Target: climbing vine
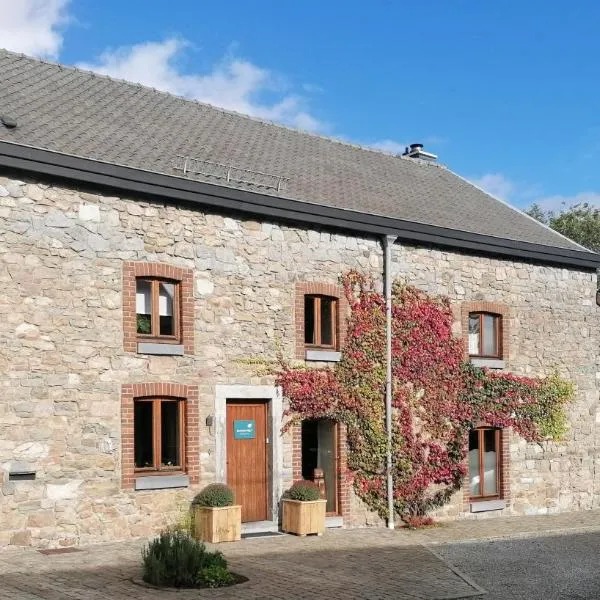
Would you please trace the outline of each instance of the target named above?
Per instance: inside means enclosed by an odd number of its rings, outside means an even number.
[[[548,437],[557,439],[564,435],[567,425],[564,407],[574,396],[573,384],[560,379],[556,372],[545,378],[530,378],[478,368],[466,360],[463,342],[452,334],[453,317],[448,298],[435,298],[413,287],[394,283],[392,295],[393,448],[394,507],[398,515],[408,521],[446,503],[460,486],[467,472],[468,430],[481,424],[501,428],[510,427],[528,441],[540,441]],[[386,479],[385,380],[385,298],[373,289],[372,282],[357,272],[350,272],[341,279],[351,309],[341,361],[333,368],[294,368],[282,361],[277,371],[277,380],[289,402],[287,428],[304,419],[329,418],[344,423],[347,429],[349,473],[357,493],[370,508],[385,516],[387,510]]]

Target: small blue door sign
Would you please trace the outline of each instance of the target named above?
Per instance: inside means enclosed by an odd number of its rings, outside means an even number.
[[[256,424],[254,420],[233,420],[234,436],[234,440],[254,439],[256,436]]]

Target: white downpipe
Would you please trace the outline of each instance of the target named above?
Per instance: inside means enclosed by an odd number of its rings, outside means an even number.
[[[392,356],[392,298],[391,253],[392,247],[397,237],[388,235],[383,237],[384,259],[384,289],[386,305],[386,375],[385,398],[386,426],[387,441],[386,456],[387,495],[388,507],[388,520],[387,525],[388,529],[394,529],[394,504],[393,491],[392,462],[392,395],[393,391]]]

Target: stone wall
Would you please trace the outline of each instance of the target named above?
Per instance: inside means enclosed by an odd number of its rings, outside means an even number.
[[[355,268],[381,279],[382,251],[378,241],[212,214],[158,202],[115,197],[75,188],[0,177],[0,380],[0,544],[67,545],[147,535],[176,520],[197,489],[215,478],[215,441],[203,421],[214,412],[216,384],[271,384],[239,361],[253,356],[274,357],[278,345],[289,358],[295,356],[295,283],[303,280],[336,284],[340,273]],[[395,274],[429,291],[447,294],[455,301],[488,299],[512,306],[508,367],[518,373],[543,374],[554,364],[578,385],[578,401],[569,409],[573,428],[564,444],[531,445],[513,438],[511,471],[512,513],[583,509],[598,505],[593,476],[598,441],[596,383],[598,334],[594,299],[595,275],[405,246],[394,250]],[[184,490],[126,491],[121,488],[120,441],[120,400],[122,383],[168,382],[199,386],[200,485]],[[123,351],[122,270],[124,261],[156,261],[194,270],[195,354],[182,356],[145,356]],[[35,481],[8,482],[8,470],[14,461],[30,465],[38,473]],[[354,497],[347,524],[368,525],[380,522]],[[284,439],[284,474],[291,479],[291,439]],[[441,514],[456,515],[462,510],[459,498]]]
[[[350,267],[377,274],[381,269],[381,251],[376,241],[220,216],[159,203],[106,196],[62,186],[31,183],[0,177],[0,281],[4,287],[0,300],[0,466],[4,479],[0,499],[0,544],[64,545],[145,535],[174,520],[198,487],[183,491],[125,492],[120,487],[120,405],[121,383],[166,382],[199,385],[200,418],[201,486],[215,479],[215,442],[204,422],[214,412],[215,384],[271,384],[238,361],[254,356],[275,357],[278,343],[291,358],[295,348],[295,281],[313,281],[336,284],[341,273]],[[157,261],[195,270],[195,354],[188,356],[144,356],[123,351],[122,261]],[[8,469],[14,460],[31,464],[38,474],[32,482],[8,482]],[[284,470],[291,480],[291,441],[285,440]]]
[[[543,376],[556,367],[562,376],[575,382],[577,390],[576,400],[568,409],[570,429],[563,443],[529,444],[515,434],[510,435],[510,455],[509,479],[511,500],[504,514],[545,514],[568,510],[580,510],[598,507],[599,493],[595,472],[600,441],[600,414],[598,400],[599,310],[595,303],[596,275],[565,269],[478,257],[405,246],[394,250],[394,275],[431,293],[449,296],[457,310],[456,333],[461,336],[460,317],[460,302],[486,301],[500,303],[508,307],[508,338],[505,353],[507,371],[530,376]],[[439,511],[439,516],[456,516],[464,510],[462,494],[457,494],[452,503]],[[478,513],[478,517],[491,516],[496,513]]]

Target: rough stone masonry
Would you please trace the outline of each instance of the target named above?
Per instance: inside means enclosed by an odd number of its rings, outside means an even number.
[[[0,545],[63,546],[149,535],[180,518],[197,489],[215,480],[215,438],[203,422],[214,412],[216,384],[273,384],[269,378],[258,377],[239,360],[255,356],[274,357],[279,345],[286,356],[293,357],[295,345],[294,297],[296,281],[334,283],[345,270],[358,269],[381,281],[382,255],[380,241],[204,212],[160,202],[110,196],[96,191],[3,176],[0,185]],[[487,301],[505,304],[509,321],[506,368],[517,373],[541,376],[554,367],[577,384],[577,400],[569,409],[570,431],[563,443],[528,444],[514,435],[510,437],[509,502],[504,510],[477,515],[539,514],[598,507],[596,472],[600,416],[598,412],[598,322],[595,274],[410,246],[394,247],[394,275],[431,292],[449,295],[457,312],[457,335],[461,335],[460,306],[464,302]],[[124,491],[121,485],[121,384],[167,382],[199,386],[200,484],[177,490]],[[149,356],[123,350],[122,274],[124,261],[158,262],[194,270],[194,353],[182,356]],[[375,525],[380,522],[353,496],[344,525]],[[439,512],[440,517],[470,516],[459,493],[451,504]],[[291,482],[291,439],[284,437],[283,481]],[[8,481],[14,466],[35,471],[35,480]]]

